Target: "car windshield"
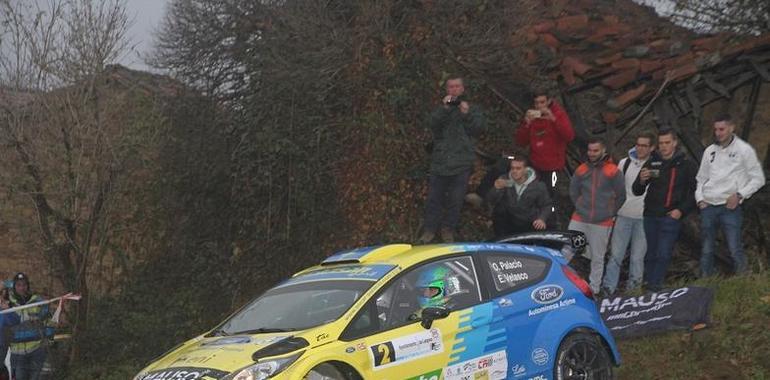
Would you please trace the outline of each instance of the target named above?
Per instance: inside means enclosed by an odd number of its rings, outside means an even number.
[[[367,289],[373,285],[374,281],[358,280],[326,280],[284,285],[271,289],[242,309],[221,325],[214,333],[218,335],[248,334],[264,332],[277,332],[301,330],[329,323],[337,319],[356,302]]]

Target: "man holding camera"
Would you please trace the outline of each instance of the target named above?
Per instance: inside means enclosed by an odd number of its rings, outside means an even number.
[[[469,177],[475,161],[474,140],[485,127],[482,113],[478,106],[469,103],[464,97],[464,87],[462,78],[454,77],[446,80],[446,94],[437,108],[430,114],[429,125],[433,139],[430,168],[430,177],[424,217],[423,232],[419,239],[420,243],[426,244],[432,241],[440,228],[441,237],[444,242],[453,242]]]
[[[515,233],[520,233],[547,229],[546,221],[551,213],[552,203],[544,183],[537,181],[535,171],[528,166],[527,158],[521,155],[514,155],[509,157],[509,172],[499,177],[494,183],[493,188],[486,194],[486,202],[492,209],[493,228],[496,240]]]
[[[717,226],[721,224],[727,245],[733,260],[735,272],[740,274],[747,271],[748,267],[741,240],[742,226],[742,202],[749,198],[765,184],[765,177],[755,151],[749,144],[734,134],[735,125],[729,115],[721,115],[715,119],[714,128],[715,143],[706,148],[702,157],[701,165],[696,177],[697,183],[695,198],[701,214],[702,252],[700,262],[702,276],[709,276],[713,274],[714,243],[717,232]]]
[[[632,187],[634,194],[638,196],[646,193],[644,200],[644,227],[647,245],[647,252],[645,256],[644,281],[648,291],[658,291],[662,288],[675,244],[679,236],[683,218],[695,209],[694,193],[696,188],[695,177],[697,169],[695,163],[687,157],[685,153],[677,149],[678,138],[674,129],[666,128],[658,131],[658,148],[642,168]]]
[[[558,199],[557,188],[564,188],[567,182],[566,163],[566,152],[568,144],[574,139],[575,135],[570,119],[565,110],[543,90],[535,90],[533,104],[534,108],[527,111],[523,120],[515,134],[515,140],[518,145],[524,147],[529,146],[530,152],[530,163],[537,173],[539,179],[545,183],[557,209],[560,205]],[[553,226],[557,228],[562,226]]]
[[[588,140],[587,152],[588,160],[578,167],[570,184],[570,197],[575,207],[568,229],[583,232],[588,242],[588,252],[591,261],[590,268],[590,287],[595,294],[599,294],[604,268],[604,259],[607,249],[607,245],[615,217],[618,211],[623,204],[626,196],[624,179],[621,171],[612,161],[606,151],[606,144],[602,138],[593,137]],[[565,257],[569,261],[573,257]]]

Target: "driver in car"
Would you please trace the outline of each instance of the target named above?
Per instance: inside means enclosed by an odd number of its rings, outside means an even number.
[[[451,296],[465,292],[461,288],[460,280],[452,270],[444,266],[429,266],[419,276],[415,287],[418,293],[417,297],[420,308],[409,316],[409,320],[419,320],[423,309],[430,307],[436,307],[445,308],[451,310],[455,305]]]

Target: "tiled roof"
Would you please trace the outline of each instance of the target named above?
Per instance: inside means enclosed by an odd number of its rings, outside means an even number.
[[[536,21],[525,31],[527,38],[526,61],[549,68],[553,79],[561,78],[571,93],[596,86],[604,86],[609,94],[603,116],[605,122],[612,123],[617,113],[636,101],[650,97],[668,77],[669,84],[685,80],[704,70],[708,69],[744,53],[770,47],[770,34],[739,40],[733,36],[722,34],[703,36],[676,26],[664,19],[657,17],[651,9],[630,2],[614,1],[563,0],[559,1],[543,1],[552,8],[559,6],[560,12],[544,12],[545,17]]]

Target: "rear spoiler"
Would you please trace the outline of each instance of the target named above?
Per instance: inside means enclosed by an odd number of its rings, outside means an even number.
[[[587,240],[584,233],[577,231],[570,230],[566,231],[541,231],[516,234],[505,237],[495,241],[498,243],[504,243],[539,246],[551,248],[561,252],[566,249],[571,250],[575,256],[583,254],[587,245]]]

